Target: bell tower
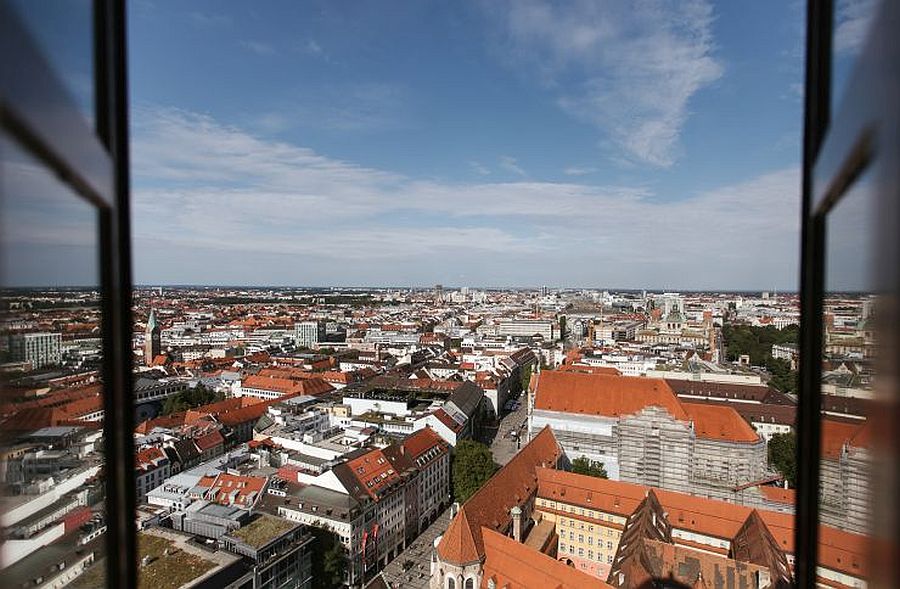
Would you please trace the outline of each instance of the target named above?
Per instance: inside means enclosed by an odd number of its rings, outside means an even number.
[[[144,357],[145,365],[150,366],[157,355],[161,354],[161,331],[156,317],[155,312],[152,308],[145,328]]]

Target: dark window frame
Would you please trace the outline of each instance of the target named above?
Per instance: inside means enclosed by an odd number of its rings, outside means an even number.
[[[93,31],[85,31],[93,37],[95,127],[91,127],[70,97],[58,75],[16,13],[4,0],[0,2],[0,52],[5,62],[0,71],[0,127],[5,136],[73,190],[76,195],[95,208],[99,250],[99,277],[103,336],[104,459],[106,538],[106,585],[113,587],[135,587],[137,578],[135,522],[134,431],[131,336],[131,309],[132,289],[130,238],[128,117],[125,1],[121,0],[93,0]]]
[[[103,326],[104,422],[107,536],[106,586],[135,587],[137,578],[131,354],[131,312],[132,288],[130,231],[126,13],[124,0],[94,0],[95,130],[90,128],[69,98],[57,76],[12,10],[0,0],[0,51],[6,61],[17,66],[0,69],[0,127],[10,137],[97,209],[100,240],[100,280]],[[815,587],[817,561],[821,359],[825,221],[830,210],[867,165],[884,156],[890,165],[899,162],[897,142],[873,133],[873,120],[884,114],[865,91],[872,75],[896,75],[896,55],[889,70],[862,71],[851,83],[859,89],[851,92],[833,130],[829,130],[831,103],[830,95],[834,1],[808,0],[802,185],[800,372],[801,400],[798,413],[798,476],[795,548],[795,581],[798,587]],[[892,26],[898,22],[898,2],[884,2],[885,14],[877,21],[874,41],[862,59],[876,59]],[[888,213],[897,213],[897,183],[881,197]],[[895,237],[887,257],[897,261]],[[897,293],[897,274],[891,276],[892,295]],[[887,180],[896,180],[897,165]],[[888,214],[886,224],[896,220]]]
[[[879,338],[878,375],[887,383],[896,383],[900,360],[897,329],[900,312],[896,307],[900,288],[900,235],[900,121],[900,47],[895,36],[900,27],[900,3],[890,0],[881,3],[838,108],[834,110],[831,89],[833,60],[834,0],[808,0],[801,217],[801,306],[797,460],[797,500],[795,516],[795,585],[811,589],[817,586],[821,441],[821,381],[824,336],[823,315],[825,294],[827,227],[830,213],[865,172],[871,178],[878,218],[870,228],[878,254],[874,291],[887,297]],[[891,552],[897,545],[898,504],[896,470],[881,480],[874,471],[872,489],[873,537],[879,538],[870,557],[870,584],[877,586],[899,586],[900,572]],[[895,426],[873,432],[873,445],[881,455],[880,466],[891,470],[900,442],[898,430]],[[889,424],[900,424],[900,409],[893,389],[893,401],[879,405],[880,417]]]

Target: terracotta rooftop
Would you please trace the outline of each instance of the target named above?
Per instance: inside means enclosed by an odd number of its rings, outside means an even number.
[[[485,556],[482,588],[487,588],[489,581],[493,580],[498,588],[521,589],[593,589],[610,587],[607,583],[595,577],[588,575],[553,558],[492,530],[486,528],[482,530]]]
[[[658,489],[652,489],[673,527],[727,540],[735,539],[754,511],[764,523],[776,545],[787,553],[794,553],[794,515],[766,510],[758,510],[721,501]],[[563,471],[538,468],[537,473],[539,488],[538,496],[605,511],[604,505],[609,506],[609,497],[618,497],[620,505],[608,512],[618,514],[629,505],[636,506],[651,489],[642,485],[613,481]],[[825,567],[865,578],[868,571],[867,555],[870,549],[867,537],[823,525],[819,529],[819,561]],[[565,497],[561,495],[562,487],[566,489]],[[585,500],[591,492],[591,502]]]
[[[759,436],[750,424],[733,408],[728,406],[706,403],[681,403],[694,424],[695,433],[698,438],[752,443],[760,440]]]
[[[621,372],[617,369],[613,367],[601,366],[595,366],[576,364],[566,364],[559,367],[558,370],[564,372],[575,372],[587,374],[601,374],[617,376],[621,375]]]
[[[402,446],[405,450],[406,454],[411,460],[415,461],[427,455],[429,451],[436,448],[443,452],[449,451],[449,446],[431,427],[426,427],[413,433],[403,440]]]
[[[835,459],[839,459],[844,445],[849,443],[863,428],[863,424],[858,423],[837,421],[832,419],[823,419],[821,426],[821,453],[823,457]],[[862,434],[861,439],[865,438],[866,434]]]
[[[664,408],[677,419],[684,421],[689,419],[684,409],[674,393],[665,380],[600,374],[585,374],[573,372],[541,371],[536,381],[535,409],[562,412],[615,417],[634,414],[649,406],[658,406]]]
[[[349,473],[359,486],[359,491],[364,492],[374,499],[378,499],[380,492],[393,483],[399,481],[401,475],[395,470],[393,465],[381,449],[371,449],[363,454],[349,460],[340,466],[342,470]]]
[[[561,454],[557,441],[549,427],[545,427],[502,468],[493,475],[461,508],[450,524],[437,549],[443,560],[460,564],[480,560],[484,555],[484,547],[481,528],[504,531],[510,524],[510,508],[523,504],[537,489],[537,467],[555,467]]]
[[[646,494],[647,488],[639,485],[587,476],[576,475],[570,472],[544,468],[537,468],[538,484],[538,496],[545,498],[598,510],[626,517],[633,513]]]

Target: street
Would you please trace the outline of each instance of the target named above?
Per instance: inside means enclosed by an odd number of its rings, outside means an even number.
[[[527,396],[523,394],[517,398],[520,404],[519,408],[502,417],[499,427],[489,443],[495,462],[502,467],[518,452],[520,440],[523,444],[527,426]],[[513,432],[517,433],[518,438],[510,437]]]
[[[421,589],[428,586],[430,579],[430,560],[434,539],[445,532],[450,521],[448,508],[402,552],[384,568],[383,573],[386,580],[394,587]]]

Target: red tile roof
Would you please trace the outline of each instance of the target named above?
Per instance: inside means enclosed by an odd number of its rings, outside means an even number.
[[[449,446],[431,427],[426,427],[414,433],[403,440],[402,445],[407,456],[414,461],[426,454],[431,450],[438,447],[443,452],[449,452]]]
[[[623,515],[630,515],[634,510],[628,511],[630,505],[636,506],[651,488],[641,485],[590,477],[569,472],[539,468],[537,472],[540,497]],[[664,509],[672,526],[709,536],[732,540],[755,509],[721,501],[658,489],[652,489]],[[868,569],[869,540],[864,536],[821,525],[819,533],[819,562],[828,568],[864,578]],[[792,514],[756,509],[779,547],[788,553],[793,553],[794,518]],[[613,509],[608,509],[612,497],[618,498],[619,505],[612,504]],[[591,502],[586,501],[590,492]],[[560,493],[565,488],[565,497]]]
[[[218,430],[213,430],[205,434],[194,438],[194,442],[201,452],[205,451],[220,445],[224,445],[224,439]]]
[[[863,428],[863,424],[838,421],[830,419],[823,419],[821,426],[821,453],[823,457],[838,459],[840,458],[843,447],[851,441]],[[862,434],[860,438],[864,438],[867,434]]]
[[[153,470],[158,467],[160,462],[166,459],[165,454],[158,447],[149,447],[137,452],[135,456],[135,467],[137,471],[146,472]]]
[[[677,419],[685,421],[689,419],[684,409],[669,385],[661,379],[553,371],[541,371],[538,376],[536,386],[535,409],[613,417],[636,414],[646,407],[657,406],[664,408]]]
[[[361,490],[365,492],[374,499],[378,499],[381,491],[391,484],[399,481],[400,475],[393,467],[393,465],[384,454],[381,449],[373,449],[360,456],[347,461],[344,465],[358,483]]]
[[[197,486],[209,486],[203,497],[207,500],[225,505],[239,505],[250,507],[255,504],[263,492],[268,481],[265,477],[233,475],[226,473],[220,473],[211,482],[209,477],[204,477]]]
[[[484,541],[485,558],[482,585],[486,589],[490,580],[494,581],[496,587],[515,589],[602,589],[611,587],[600,579],[586,574],[555,559],[501,534],[485,528],[482,532]]]
[[[794,505],[796,502],[796,491],[793,489],[785,489],[781,487],[768,485],[762,485],[758,487],[760,491],[767,500],[771,502],[789,505]]]
[[[480,560],[485,555],[481,529],[485,527],[496,530],[504,530],[510,523],[510,508],[524,504],[537,490],[537,479],[536,468],[541,467],[555,467],[561,454],[561,450],[550,428],[546,426],[502,468],[489,479],[461,508],[450,524],[437,548],[442,560],[459,564]]]
[[[695,435],[699,438],[753,443],[759,441],[760,437],[754,429],[734,408],[728,406],[702,403],[681,403],[694,424]]]
[[[538,484],[538,497],[559,501],[626,517],[634,511],[646,495],[647,488],[640,485],[574,474],[569,472],[543,468],[537,468]]]
[[[576,364],[565,364],[558,368],[559,371],[568,372],[576,372],[588,374],[603,374],[616,376],[621,375],[620,371],[613,367],[592,366]]]

